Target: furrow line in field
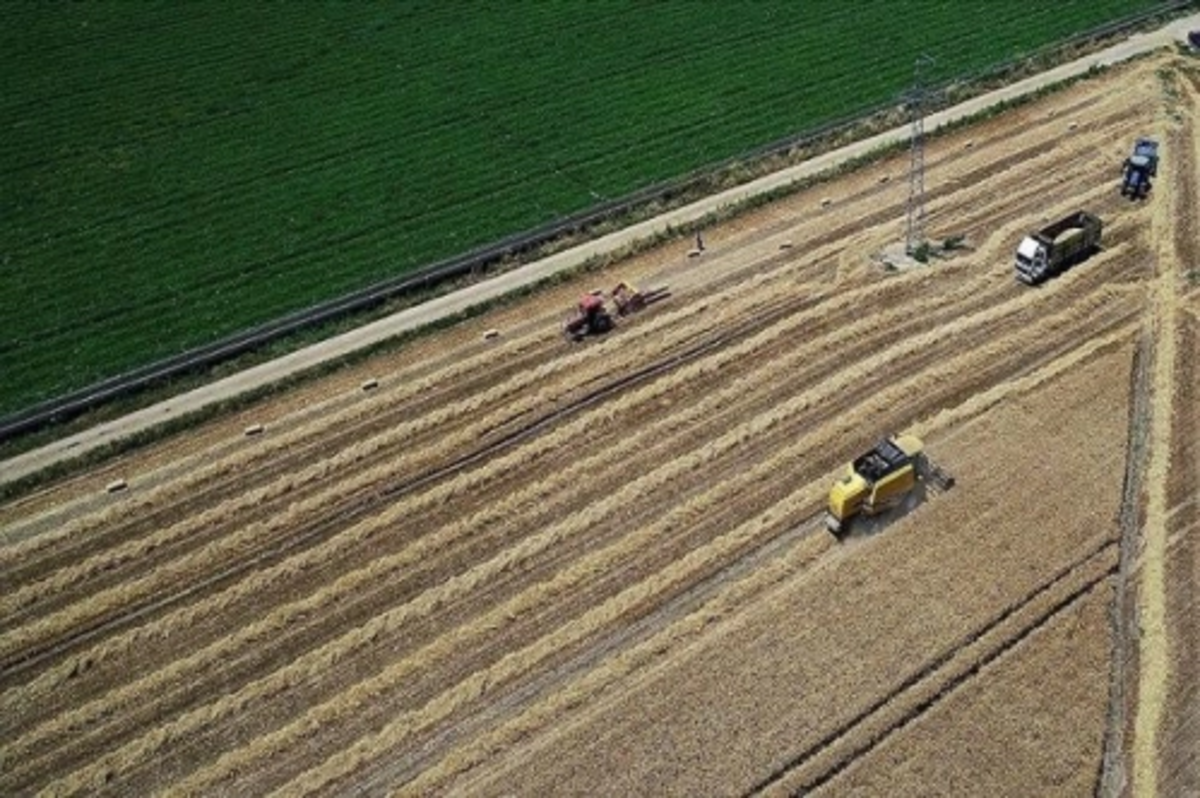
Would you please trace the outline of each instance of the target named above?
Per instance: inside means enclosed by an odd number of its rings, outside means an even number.
[[[746,551],[761,534],[772,538],[779,530],[760,528],[770,522],[759,518],[690,553],[664,571],[660,571],[570,623],[561,626],[521,651],[511,653],[485,671],[478,671],[421,709],[404,713],[385,729],[384,744],[389,747],[455,713],[463,703],[476,701],[485,690],[498,689],[563,649],[576,645],[600,629],[621,621],[634,607],[650,605],[656,595],[685,586],[695,570],[712,568],[712,564]],[[616,551],[600,550],[579,561],[568,570],[478,618],[467,627],[456,629],[452,638],[444,638],[343,693],[335,700],[315,707],[303,717],[257,741],[253,746],[224,756],[181,782],[184,789],[205,789],[220,782],[261,757],[282,752],[313,723],[333,723],[367,702],[379,700],[397,680],[429,666],[429,659],[445,659],[466,642],[462,639],[508,623],[551,598],[572,590],[603,566],[603,560],[616,556]],[[631,553],[650,547],[661,530],[656,526],[638,530],[620,544]],[[357,762],[364,746],[360,744],[329,763],[332,771],[321,778],[319,785],[342,777],[347,756]],[[676,509],[674,523],[683,523],[702,510],[700,506]],[[372,738],[364,744],[373,749],[380,741]],[[807,508],[812,509],[813,499],[807,496]]]
[[[785,763],[747,791],[745,795],[807,793],[826,786],[859,758],[868,754],[889,737],[901,731],[942,700],[980,674],[989,665],[1012,650],[1074,603],[1108,579],[1117,569],[1117,544],[1110,535],[1104,535],[1082,556],[1057,572],[1051,579],[1006,606],[982,627],[971,631],[965,639],[954,641],[950,648],[849,720]]]
[[[1073,324],[1079,329],[1106,330],[1128,319],[1136,310],[1127,303],[1113,302],[1115,294],[1105,291],[1108,298],[1090,297],[1080,305],[1047,320],[1042,329],[1048,330],[1047,335],[1061,335],[1059,331]],[[894,364],[889,368],[861,376],[853,389],[853,395],[866,396],[887,387],[894,379],[890,369],[902,370],[906,374],[919,374],[940,358],[955,358],[958,352],[958,343],[952,339],[928,343],[908,361]],[[1012,369],[1004,356],[997,356],[994,361],[977,367],[969,380],[959,380],[957,390],[949,397],[955,400],[964,391],[977,392],[991,386],[991,380],[1011,378]],[[738,462],[715,461],[706,469],[708,481],[719,481],[736,476],[742,468]],[[755,459],[759,456],[767,456],[776,442],[766,437],[747,441],[740,453],[740,459]],[[1031,365],[1061,354],[1064,344],[1054,343],[1039,344],[1038,349],[1025,355],[1031,359]],[[802,431],[827,419],[819,416],[797,418],[792,426]],[[927,404],[937,407],[946,399],[935,399],[936,393],[926,397]],[[981,338],[989,335],[992,328],[985,326],[972,332]],[[1019,314],[1005,319],[1007,325],[1020,324],[1024,319]],[[785,392],[778,401],[786,401],[791,397]],[[769,413],[773,405],[767,405],[760,412]],[[791,429],[781,429],[778,434],[788,435]],[[1078,346],[1067,338],[1066,347]]]
[[[296,448],[317,446],[327,429],[362,423],[380,412],[381,407],[401,406],[437,392],[440,385],[463,379],[465,375],[486,369],[500,357],[524,359],[533,356],[544,346],[543,336],[530,335],[519,339],[506,339],[494,350],[477,354],[446,365],[443,369],[408,380],[403,373],[391,375],[371,394],[335,412],[325,412],[323,407],[332,407],[346,400],[342,397],[334,397],[300,411],[297,415],[322,421],[269,436],[252,449],[237,452],[209,463],[204,451],[190,458],[196,467],[186,470],[180,478],[131,496],[122,505],[74,518],[57,529],[0,549],[0,566],[13,567],[27,562],[43,549],[54,548],[51,557],[62,547],[78,538],[88,540],[126,515],[140,519],[155,513],[170,511],[170,501],[185,503],[191,495],[207,498],[209,494],[237,485],[242,474],[257,467],[266,468],[261,461],[279,459]],[[30,519],[30,523],[42,522],[42,516]],[[9,528],[20,529],[22,523],[18,521]],[[277,423],[284,425],[291,423],[285,417]]]
[[[647,401],[649,401],[649,397],[660,394],[662,389],[658,388],[652,388],[648,389],[643,389],[643,393],[647,391]],[[702,365],[694,367],[695,373],[706,373],[709,369],[705,366]],[[567,431],[566,434],[570,434],[574,433],[574,427]],[[741,353],[737,350],[730,356],[736,356]],[[585,425],[578,424],[575,427],[582,428]],[[403,512],[407,510],[402,509],[397,512]],[[452,490],[458,490],[456,485]],[[397,513],[394,510],[394,515]],[[752,343],[751,347],[755,345]]]
[[[82,569],[90,556],[108,557],[108,563],[90,573],[110,580],[120,577],[116,567],[123,564],[146,568],[148,553],[162,560],[167,546],[194,548],[206,537],[215,537],[223,532],[221,525],[204,526],[204,536],[190,534],[166,539],[153,539],[184,518],[211,511],[220,498],[262,490],[259,501],[228,515],[229,522],[244,525],[280,511],[279,502],[294,502],[299,492],[272,490],[270,483],[281,474],[311,466],[383,430],[400,426],[445,406],[446,397],[435,391],[402,406],[374,405],[377,413],[364,412],[344,424],[333,426],[324,441],[315,433],[269,457],[259,457],[267,439],[288,435],[289,418],[267,420],[268,435],[250,442],[233,433],[202,453],[174,460],[154,471],[131,476],[131,490],[123,507],[107,511],[102,493],[90,492],[5,530],[13,540],[27,539],[37,550],[13,569],[12,585],[35,584],[38,575],[52,574],[61,579],[67,569]],[[237,467],[222,466],[219,474],[204,473],[206,463],[245,453],[258,462]],[[386,449],[353,461],[352,469],[364,472],[383,457],[396,457],[396,452]],[[406,443],[407,450],[426,449],[426,441],[436,434],[436,429],[417,430]],[[501,379],[545,356],[534,354],[513,362],[513,369],[495,372]],[[330,403],[367,403],[348,389]],[[86,532],[55,523],[61,519],[81,519],[89,527]],[[150,503],[141,501],[149,492],[165,489],[171,496],[158,492]],[[54,536],[54,540],[32,540],[38,535]],[[471,417],[463,417],[458,424],[468,423]],[[319,416],[320,409],[308,411]]]
[[[242,490],[246,480],[270,469],[262,460],[283,461],[300,448],[325,445],[320,435],[378,421],[380,414],[394,415],[444,399],[452,384],[489,379],[496,371],[515,370],[511,365],[546,357],[546,349],[559,341],[550,342],[544,330],[531,330],[532,334],[508,335],[494,346],[471,348],[443,358],[386,374],[371,394],[348,390],[269,421],[272,434],[256,442],[254,447],[228,455],[241,441],[226,442],[215,458],[209,449],[172,462],[168,468],[177,477],[161,481],[155,472],[136,478],[139,488],[144,482],[152,486],[129,496],[125,508],[139,523],[170,511],[169,501],[176,499],[181,507],[208,500],[208,495],[235,484]],[[65,550],[70,557],[100,535],[77,533],[94,532],[102,525],[111,530],[112,511],[106,515],[94,513],[84,519],[58,525],[60,529],[23,542],[20,548],[0,548],[0,563],[26,562],[40,550],[54,544],[54,556]],[[56,507],[23,521],[15,518],[4,534],[20,540],[22,528],[51,525],[57,518],[78,519],[88,515],[70,507]],[[312,457],[291,459],[309,463]],[[316,418],[324,425],[310,424]]]
[[[411,748],[394,758],[390,756],[363,762],[354,779],[354,789],[360,791],[386,790],[412,779],[433,761],[452,750],[455,742],[482,733],[559,686],[591,672],[603,663],[641,645],[664,629],[704,608],[709,622],[728,612],[712,609],[726,593],[729,583],[738,583],[738,604],[753,601],[756,594],[810,564],[831,548],[832,542],[823,536],[824,527],[821,515],[815,514],[795,526],[755,544],[727,564],[712,570],[648,613],[626,625],[614,625],[611,632],[602,635],[566,660],[531,677],[510,693],[492,699],[483,707],[442,730],[425,744]],[[819,491],[811,492],[814,506],[819,506]],[[762,572],[770,573],[766,578],[751,579],[752,575]]]
[[[673,462],[651,474],[628,484],[621,490],[601,505],[618,508],[631,500],[637,500],[637,496],[642,496],[652,482],[663,484],[674,475],[682,474],[694,467],[694,463],[690,462],[693,458],[682,458]],[[757,431],[772,426],[784,411],[793,412],[797,409],[802,409],[807,406],[809,402],[808,398],[803,397],[801,402],[791,401],[786,408],[777,408],[773,414],[765,418],[755,419],[728,433],[716,442],[706,445],[707,454],[703,457],[709,460],[722,449],[730,449],[740,444],[744,438]],[[506,552],[504,560],[512,560],[512,562],[520,562],[537,551],[542,550],[551,545],[559,539],[559,535],[554,534],[559,529],[553,528],[522,542],[521,548]],[[300,661],[291,668],[285,668],[259,683],[259,689],[265,688],[263,682],[287,683],[290,671],[303,670]],[[341,646],[327,646],[319,652],[308,655],[307,659],[319,661],[330,654],[325,649],[334,650],[348,646],[358,646],[359,642],[348,643],[343,639]],[[906,347],[895,347],[903,352],[910,353],[922,348],[922,344],[928,344],[932,339],[931,335],[918,337]],[[984,322],[997,314],[995,307],[976,316],[983,317]],[[581,524],[581,520],[569,520],[564,524],[557,524],[560,528],[573,524],[586,528],[586,524]],[[492,566],[493,570],[503,571],[511,566],[510,564]],[[228,701],[224,702],[228,707],[232,707],[234,703],[234,697],[230,696]],[[467,586],[473,589],[478,580],[470,580]],[[840,385],[833,388],[826,388],[826,391],[838,390]],[[211,717],[206,715],[203,722],[209,722]],[[379,618],[373,625],[379,626]],[[890,351],[888,355],[897,356]],[[839,384],[845,380],[838,380]],[[229,712],[228,708],[223,712]],[[200,713],[191,713],[195,715]],[[209,715],[212,713],[203,713]]]
[[[312,672],[330,667],[379,635],[397,629],[409,618],[434,611],[456,595],[473,593],[482,580],[507,571],[529,557],[561,542],[572,527],[585,532],[589,525],[585,519],[569,519],[554,529],[546,530],[500,556],[471,570],[422,595],[419,599],[385,613],[320,650],[310,653],[248,688],[184,716],[169,726],[157,729],[81,771],[71,782],[80,786],[90,782],[97,771],[123,770],[150,756],[169,741],[194,732],[230,713],[247,711],[250,706]],[[579,563],[540,590],[528,591],[471,623],[469,628],[482,632],[536,607],[549,595],[561,593],[594,573],[595,561],[623,556],[625,550],[636,551],[651,543],[664,523],[685,524],[702,503],[709,506],[715,501],[723,499],[727,490],[719,497],[693,500],[692,506],[676,509],[671,520],[639,530],[616,546],[592,555],[589,562]],[[709,455],[702,452],[678,462],[667,464],[654,473],[636,481],[592,508],[596,512],[618,509],[637,499],[651,483],[665,484],[673,476],[693,470]],[[418,659],[410,657],[388,670],[395,672],[399,666],[406,673],[412,673]],[[443,638],[433,647],[442,651],[453,646],[455,642]],[[726,447],[736,445],[735,439],[724,442]]]
[[[1092,348],[1078,357],[1073,351],[1066,359],[1070,360],[1072,364],[1077,363],[1079,359],[1093,357],[1098,352],[1109,348],[1120,343],[1128,337],[1128,329],[1124,329],[1112,336],[1108,336],[1103,346]],[[1036,375],[1036,384],[1050,378],[1069,366],[1061,365],[1056,361],[1052,361],[1053,368],[1049,367]],[[1029,389],[1032,383],[1028,380],[1022,380],[1013,384],[1012,391]],[[422,751],[419,758],[424,759],[427,753],[428,744],[415,742],[412,744]],[[799,474],[793,463],[790,468],[785,467],[784,472],[788,473]],[[1020,371],[1019,361],[1014,360],[1012,365]],[[987,408],[976,406],[976,412],[983,412]],[[388,762],[393,762],[393,754],[386,757]],[[884,408],[880,407],[877,412],[888,412]],[[476,712],[473,708],[472,713],[472,718]],[[896,407],[901,403],[897,402]]]
[[[308,482],[318,480],[331,473],[344,473],[346,468],[366,459],[379,450],[408,440],[417,433],[437,428],[456,416],[472,417],[480,408],[493,407],[502,420],[477,421],[472,427],[468,440],[476,440],[492,427],[502,426],[507,418],[518,418],[542,406],[556,402],[559,395],[604,377],[612,369],[606,359],[586,350],[578,350],[522,374],[518,374],[494,387],[447,406],[438,407],[429,415],[391,428],[382,434],[357,444],[280,482],[256,492],[248,492],[223,511],[232,515],[234,510],[247,509],[281,493],[290,494]],[[678,323],[678,318],[663,318],[658,326],[632,331],[625,342],[633,362],[638,362],[643,351],[648,355],[674,345],[685,346],[698,332],[669,326],[665,331],[658,329],[666,324]],[[746,305],[730,302],[723,313],[704,314],[703,308],[684,308],[684,314],[703,318],[709,331],[719,331],[719,326],[726,316],[754,307],[757,303],[752,297]],[[563,383],[568,387],[557,390],[546,388],[518,402],[504,401],[509,396],[567,370],[572,372],[572,381]],[[101,513],[101,520],[106,520],[128,508],[115,506]],[[232,461],[212,467],[227,472],[234,471],[239,458],[235,456]],[[10,596],[0,601],[3,613],[10,613],[14,604]],[[328,425],[320,419],[315,423],[320,430]],[[72,531],[81,533],[85,528],[81,522]],[[211,525],[212,518],[205,518],[203,526]],[[198,521],[192,520],[192,529],[196,529]]]
[[[730,617],[779,584],[814,569],[820,563],[842,553],[830,537],[816,536],[805,538],[742,578],[717,584],[715,595],[678,616],[668,611],[655,615],[651,621],[652,633],[623,647],[618,640],[612,650],[598,644],[599,660],[591,663],[588,651],[581,655],[582,665],[562,669],[551,685],[546,685],[518,707],[504,706],[504,699],[490,700],[479,711],[485,714],[498,705],[507,710],[501,723],[461,745],[427,755],[414,751],[400,754],[394,761],[377,753],[362,751],[360,759],[368,785],[395,789],[401,784],[406,793],[425,794],[446,788],[446,784],[521,741],[558,722],[631,676],[654,666],[667,650],[677,650],[703,637],[717,622]],[[326,773],[332,763],[324,763],[283,786],[276,794],[302,794],[320,778],[326,788],[338,784],[346,777],[337,772]],[[782,512],[818,508],[825,489],[810,485],[781,504]],[[470,719],[465,719],[442,733],[445,739],[460,743],[459,735],[475,730]],[[382,751],[394,751],[391,741],[377,740],[375,747]],[[441,759],[426,768],[426,759],[440,753]],[[766,538],[765,547],[787,534]],[[690,606],[685,599],[676,606]]]
[[[1168,189],[1153,200],[1151,226],[1156,246],[1156,270],[1148,316],[1154,334],[1150,411],[1146,421],[1149,445],[1145,477],[1145,493],[1137,599],[1139,646],[1137,700],[1132,743],[1132,791],[1141,795],[1160,795],[1160,739],[1171,674],[1171,635],[1167,619],[1167,544],[1169,505],[1167,489],[1170,478],[1174,429],[1174,406],[1179,369],[1180,293],[1184,284],[1182,254],[1176,248],[1176,227],[1181,224],[1196,225],[1179,214],[1188,189],[1176,185],[1197,179],[1194,171],[1184,171],[1191,159],[1189,152],[1195,145],[1195,128],[1184,114],[1179,125],[1158,121],[1159,140],[1167,143],[1159,167],[1172,177],[1159,182]],[[1178,91],[1179,71],[1171,70],[1161,74],[1166,105],[1170,106],[1172,90]],[[1196,245],[1187,244],[1194,253]]]

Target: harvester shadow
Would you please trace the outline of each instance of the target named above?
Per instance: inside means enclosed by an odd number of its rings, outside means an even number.
[[[917,509],[926,501],[928,494],[928,484],[922,479],[908,492],[900,503],[880,513],[870,516],[861,515],[854,518],[843,532],[833,534],[841,542],[848,542],[854,539],[871,537],[882,532]]]

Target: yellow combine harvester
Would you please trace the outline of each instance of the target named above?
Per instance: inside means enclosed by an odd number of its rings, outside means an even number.
[[[870,451],[853,461],[847,468],[846,474],[837,481],[830,490],[826,525],[829,530],[840,537],[847,533],[850,520],[859,515],[873,517],[895,510],[903,514],[917,505],[923,496],[927,482],[944,491],[953,485],[953,478],[932,464],[924,454],[922,441],[912,435],[898,435],[882,440]]]

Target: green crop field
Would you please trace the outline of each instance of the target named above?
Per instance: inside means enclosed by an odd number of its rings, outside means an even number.
[[[1069,35],[1160,4],[1153,0],[944,0],[727,2],[522,1],[490,3],[407,0],[393,3],[205,2],[7,3],[0,7],[0,46],[4,52],[0,208],[0,415],[562,216],[897,97],[911,81],[914,58],[923,51],[937,59],[929,77],[939,81],[997,64]]]

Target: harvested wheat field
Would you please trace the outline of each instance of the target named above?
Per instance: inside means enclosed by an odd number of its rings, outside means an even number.
[[[0,794],[360,794],[694,795],[789,794],[1188,794],[1200,789],[1200,623],[1200,389],[1194,364],[1200,340],[1200,257],[1197,188],[1200,63],[1165,53],[1108,72],[927,144],[927,234],[935,242],[961,236],[965,244],[922,268],[890,271],[872,257],[904,237],[908,156],[902,153],[706,230],[703,254],[688,258],[689,239],[666,245],[74,476],[0,508]],[[826,492],[839,467],[890,431],[913,431],[958,482],[880,532],[836,541],[820,524]],[[1012,253],[1023,234],[1081,207],[1105,220],[1102,251],[1036,289],[1013,280]],[[623,279],[673,292],[605,337],[570,345],[558,328],[578,293]],[[1160,174],[1146,202],[1119,197],[1119,167],[1138,134],[1162,142]]]

